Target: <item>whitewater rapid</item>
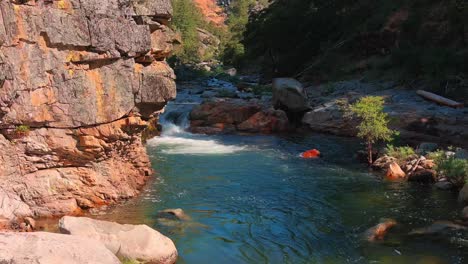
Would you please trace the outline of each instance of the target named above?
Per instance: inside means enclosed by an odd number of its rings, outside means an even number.
[[[192,134],[186,131],[187,126],[185,121],[182,125],[177,125],[166,121],[163,124],[163,130],[161,136],[152,139],[147,142],[149,146],[156,146],[160,148],[162,153],[167,154],[182,155],[180,154],[191,155],[205,155],[230,154],[247,150],[247,146],[243,146],[229,145],[221,143],[204,135],[198,135]]]

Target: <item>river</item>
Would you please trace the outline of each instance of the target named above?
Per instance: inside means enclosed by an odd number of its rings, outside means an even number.
[[[163,118],[164,129],[162,136],[148,141],[148,149],[157,177],[148,186],[141,197],[117,208],[104,218],[127,223],[147,223],[174,240],[180,255],[178,263],[468,263],[468,250],[450,244],[446,237],[415,237],[407,235],[412,229],[430,224],[436,220],[452,220],[457,218],[460,208],[456,201],[456,193],[437,190],[432,187],[402,182],[386,182],[356,161],[354,155],[360,146],[356,139],[313,134],[278,135],[274,136],[246,135],[195,135],[185,131],[186,122],[179,121],[177,125]],[[393,218],[399,223],[382,242],[367,242],[363,235],[367,229],[379,223],[381,218]],[[188,221],[178,221],[161,218],[157,211],[168,208],[181,208],[192,218]],[[299,153],[310,148],[318,148],[324,156],[319,160],[307,160],[300,158]],[[169,104],[165,116],[171,116],[185,106]]]

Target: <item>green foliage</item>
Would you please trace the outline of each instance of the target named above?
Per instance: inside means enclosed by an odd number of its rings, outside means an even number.
[[[360,119],[360,123],[357,128],[358,128],[358,136],[364,139],[369,142],[374,143],[378,140],[389,141],[396,132],[391,130],[388,127],[388,115],[383,112],[383,107],[384,101],[383,97],[377,96],[368,96],[360,99],[355,103],[351,105],[350,109],[354,115]]]
[[[468,177],[468,160],[463,159],[459,159],[452,156],[448,157],[448,158],[440,160],[438,164],[436,164],[436,168],[441,174],[450,178],[462,178],[464,179],[467,175]]]
[[[426,158],[433,160],[434,160],[435,164],[437,164],[443,160],[446,159],[445,151],[441,150],[436,150],[438,151],[430,152],[426,155]]]
[[[453,155],[449,154],[442,150],[436,150],[438,151],[431,152],[426,155],[428,159],[434,160],[435,165],[435,169],[439,175],[446,177],[451,182],[456,185],[461,186],[465,183],[468,176],[468,160],[464,159],[457,158]]]
[[[360,121],[359,125],[357,126],[358,132],[357,136],[364,139],[366,141],[367,145],[369,164],[372,164],[372,145],[377,141],[390,141],[392,137],[396,132],[388,128],[388,115],[383,112],[384,98],[379,96],[368,96],[360,99],[349,107],[349,109]]]
[[[255,61],[260,60],[264,74],[283,76],[296,74],[301,72],[303,76],[311,75],[310,79],[335,80],[360,75],[365,71],[372,71],[373,75],[380,77],[388,72],[391,78],[400,78],[404,80],[422,78],[440,82],[451,76],[468,76],[468,48],[464,34],[468,25],[468,8],[465,1],[453,0],[367,0],[347,1],[275,0],[265,11],[252,15],[248,24],[244,41],[246,58]],[[407,10],[408,17],[400,24],[396,23],[389,33],[384,30],[389,24],[390,18],[402,10]],[[366,63],[369,58],[373,60],[363,67],[355,67]],[[459,87],[458,91],[468,90],[464,87]]]
[[[18,125],[20,126],[16,126],[15,131],[18,134],[26,134],[30,132],[30,127],[26,125]]]
[[[238,66],[242,63],[245,53],[245,48],[243,42],[246,29],[247,25],[249,21],[249,15],[250,9],[255,2],[252,0],[236,0],[232,4],[228,14],[227,27],[228,25],[228,34],[224,40],[223,47],[223,51],[222,58],[224,63],[226,64]]]
[[[177,50],[175,54],[181,61],[185,63],[190,62],[199,62],[198,54],[199,42],[198,36],[197,29],[203,22],[203,18],[198,8],[192,0],[172,0],[173,10],[173,17],[172,24],[175,29],[181,34],[183,43],[181,47]]]
[[[393,145],[389,144],[390,145],[387,145],[385,149],[385,153],[389,156],[396,158],[399,161],[403,161],[408,160],[411,156],[415,155],[415,150],[411,147],[407,146],[395,147]]]
[[[468,160],[463,159],[459,159],[452,156],[439,160],[436,164],[436,169],[439,174],[445,176],[448,180],[456,185],[461,186],[465,183],[468,176]]]

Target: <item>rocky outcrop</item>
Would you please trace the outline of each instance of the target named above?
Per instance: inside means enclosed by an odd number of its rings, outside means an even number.
[[[288,118],[284,112],[280,110],[274,110],[263,105],[257,100],[227,99],[219,99],[212,101],[207,101],[194,108],[190,114],[190,128],[191,132],[196,133],[211,134],[239,132],[254,133],[262,133],[267,134],[287,131],[289,128]]]
[[[66,216],[61,219],[59,223],[60,232],[74,236],[81,237],[98,241],[105,245],[105,247],[122,259],[128,259],[140,261],[144,263],[165,264],[175,263],[177,259],[178,254],[173,241],[157,231],[145,225],[123,225],[116,223],[91,219],[83,217],[72,217]]]
[[[0,233],[0,243],[1,247],[0,254],[0,263],[28,264],[32,263],[43,264],[61,264],[65,263],[70,264],[120,264],[119,259],[100,243],[94,240],[75,236],[66,235],[42,232],[37,232],[33,233]]]
[[[213,57],[213,55],[218,53],[219,51],[219,47],[221,43],[220,39],[208,31],[201,28],[197,28],[197,35],[199,43],[198,52],[198,56],[203,59],[209,58]]]
[[[315,131],[347,136],[356,136],[356,121],[346,116],[346,103],[353,103],[365,95],[384,96],[386,104],[384,110],[389,116],[391,128],[398,130],[402,138],[408,141],[425,141],[455,144],[459,146],[464,146],[468,144],[468,121],[467,108],[457,109],[439,105],[425,100],[416,94],[415,90],[407,89],[390,82],[378,82],[372,83],[354,80],[331,83],[324,85],[307,87],[307,92],[312,109],[305,114],[302,120],[304,125]]]
[[[78,214],[83,210],[135,196],[151,173],[149,161],[139,137],[150,119],[155,119],[167,102],[175,97],[174,73],[164,60],[178,40],[167,24],[172,14],[172,8],[169,0],[144,1],[140,0],[102,0],[20,1],[6,0],[0,2],[0,112],[0,213],[0,220],[7,222],[19,217],[32,216],[51,216],[69,214]]]
[[[272,103],[275,108],[278,108],[288,112],[300,112],[305,111],[309,109],[307,98],[305,91],[301,83],[294,79],[290,78],[274,78],[272,85],[272,90],[273,94]]]

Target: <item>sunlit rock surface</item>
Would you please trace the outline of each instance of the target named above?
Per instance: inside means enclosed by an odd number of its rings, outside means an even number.
[[[150,117],[155,117],[176,94],[173,70],[164,62],[174,46],[180,42],[179,37],[166,25],[173,14],[170,0],[95,0],[23,1],[4,0],[0,2],[0,199],[0,221],[6,223],[18,217],[78,214],[83,210],[135,196],[151,173],[149,161],[141,141],[140,136]]]

